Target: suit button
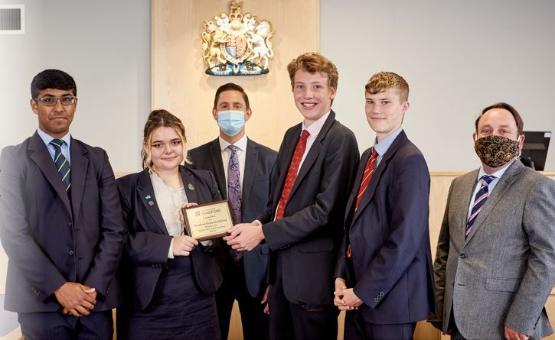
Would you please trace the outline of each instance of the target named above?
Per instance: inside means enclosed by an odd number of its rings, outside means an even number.
[[[73,256],[74,254],[74,250],[70,249],[68,252],[69,255]]]
[[[465,259],[467,257],[465,253],[461,253],[460,256],[461,259]]]

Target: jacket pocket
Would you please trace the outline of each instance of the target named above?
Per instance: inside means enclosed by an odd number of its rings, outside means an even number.
[[[486,280],[486,289],[493,291],[512,292],[516,292],[520,286],[521,278],[490,278]]]

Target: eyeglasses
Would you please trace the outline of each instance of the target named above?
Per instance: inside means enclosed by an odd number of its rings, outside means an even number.
[[[58,101],[64,106],[69,106],[75,104],[77,100],[77,97],[71,95],[68,95],[60,97],[49,96],[39,97],[35,99],[38,102],[46,106],[53,106],[57,105]]]

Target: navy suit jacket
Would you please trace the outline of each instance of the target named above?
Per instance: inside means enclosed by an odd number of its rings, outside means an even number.
[[[127,232],[121,216],[121,210],[114,175],[104,150],[90,146],[75,139],[71,139],[71,163],[72,183],[70,200],[47,148],[39,135],[36,133],[19,145],[6,147],[3,151],[0,163],[0,219],[2,243],[9,258],[5,306],[7,310],[19,312],[52,312],[61,308],[53,293],[66,282],[78,282],[96,288],[98,295],[94,311],[110,310],[118,304],[118,293],[115,275]]]
[[[347,205],[345,224],[346,231],[336,270],[336,276],[348,279],[348,287],[353,287],[355,293],[364,303],[359,309],[365,321],[374,324],[410,323],[427,318],[434,306],[433,299],[433,277],[428,225],[430,180],[429,173],[424,157],[415,145],[401,132],[384,155],[375,171],[356,212],[354,206],[366,164],[371,154],[370,149],[363,154],[353,189]],[[350,243],[352,250],[352,261],[345,259],[345,248]]]
[[[168,252],[172,238],[168,233],[162,216],[158,207],[148,168],[141,172],[125,176],[117,179],[124,219],[129,228],[129,235],[121,272],[125,286],[129,289],[130,301],[133,308],[142,310],[146,308],[152,299],[159,277],[168,260]],[[199,204],[221,200],[216,184],[212,175],[208,171],[194,170],[180,166],[180,170],[188,201]],[[215,292],[221,283],[221,274],[216,263],[206,248],[200,245],[194,247],[190,254],[192,262],[195,282],[200,290],[207,294],[211,294]]]
[[[276,159],[277,152],[253,141],[248,138],[245,163],[245,172],[243,176],[241,204],[241,222],[251,222],[255,219],[265,210],[270,191],[270,181],[271,171]],[[223,197],[227,200],[227,184],[222,159],[219,138],[193,149],[188,152],[193,168],[209,170],[214,174],[220,191]],[[266,244],[261,244],[249,252],[243,254],[244,275],[248,292],[253,297],[258,297],[266,280],[269,250]],[[230,262],[230,254],[226,245],[221,241],[217,259],[223,272],[230,266],[225,265]]]
[[[263,232],[272,253],[280,257],[280,261],[271,261],[270,270],[270,284],[275,280],[276,263],[281,263],[281,269],[284,294],[290,302],[303,305],[308,308],[327,306],[333,304],[334,268],[337,248],[341,241],[345,206],[352,186],[359,157],[357,142],[353,133],[335,119],[333,110],[329,115],[300,168],[286,207],[283,220],[274,221],[275,213],[291,160],[302,129],[302,124],[295,125],[286,132],[280,148],[272,176],[273,192],[266,211],[259,219],[263,224]]]

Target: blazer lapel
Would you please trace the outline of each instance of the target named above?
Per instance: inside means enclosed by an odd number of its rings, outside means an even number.
[[[517,178],[517,174],[521,172],[524,167],[519,160],[515,160],[509,167],[500,179],[493,191],[488,197],[486,202],[480,211],[472,227],[472,229],[466,240],[465,244],[469,242],[477,231],[493,210],[498,202],[504,197],[506,192]]]
[[[347,202],[344,223],[346,230],[349,230],[353,217],[354,213],[354,206],[358,192],[362,179],[362,178],[366,164],[372,153],[368,152],[361,158],[354,182],[353,187],[350,194]]]
[[[196,187],[197,183],[196,178],[184,167],[180,165],[180,171],[185,192],[187,197],[187,201],[190,203],[198,203],[199,201],[198,195],[198,191]]]
[[[461,191],[457,193],[453,192],[454,196],[448,204],[460,204],[451,210],[460,212],[460,215],[455,218],[460,222],[455,226],[453,228],[453,234],[456,240],[456,245],[463,245],[466,241],[465,232],[466,234],[466,226],[468,218],[469,208],[470,203],[477,180],[478,170],[475,170],[465,177],[460,185]]]
[[[79,217],[83,194],[85,186],[85,181],[87,174],[89,161],[87,157],[88,151],[72,138],[71,139],[71,197],[73,210],[75,220]]]
[[[214,175],[218,184],[221,194],[223,199],[227,199],[227,185],[222,158],[220,143],[217,137],[210,145],[210,155],[213,167],[212,167]],[[186,191],[188,195],[188,191],[186,190]]]
[[[248,202],[248,197],[251,190],[256,173],[258,167],[256,166],[258,163],[258,149],[256,145],[249,139],[247,139],[247,143],[245,163],[243,178],[242,187],[242,202]],[[245,204],[242,204],[242,210],[244,210]]]
[[[406,135],[403,130],[396,138],[382,158],[376,169],[375,169],[370,182],[364,194],[361,202],[358,209],[355,213],[353,223],[359,217],[361,213],[366,207],[372,199],[374,195],[383,173],[387,167],[390,160],[395,154],[401,145],[404,145],[407,141]],[[366,159],[365,166],[368,159]]]
[[[331,111],[316,139],[313,143],[306,157],[303,162],[299,171],[296,178],[295,182],[291,191],[290,198],[294,195],[304,178],[308,173],[314,164],[319,155],[322,148],[322,143],[325,139],[328,132],[335,121],[335,113]]]
[[[69,215],[72,216],[72,212],[68,194],[65,189],[60,176],[58,173],[53,160],[46,146],[40,137],[36,132],[32,137],[28,148],[29,156],[37,165],[47,180],[52,186],[62,201]]]
[[[144,169],[140,174],[138,180],[137,191],[140,196],[139,199],[143,205],[145,210],[150,214],[151,218],[155,221],[158,231],[164,234],[168,234],[166,226],[160,211],[155,197],[153,188],[148,169]]]

